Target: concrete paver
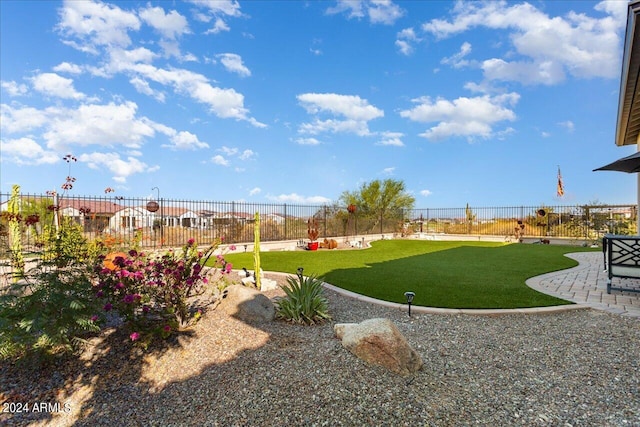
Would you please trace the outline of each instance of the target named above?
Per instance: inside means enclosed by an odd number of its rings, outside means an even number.
[[[531,288],[543,293],[573,302],[573,304],[557,306],[501,310],[487,309],[478,310],[466,309],[447,309],[430,307],[412,306],[412,313],[489,315],[502,315],[518,313],[531,314],[547,314],[562,311],[591,308],[621,315],[634,317],[640,319],[640,292],[614,291],[610,294],[606,293],[607,274],[604,270],[603,258],[602,252],[581,252],[566,255],[579,262],[578,266],[568,269],[545,274],[528,279],[525,283]],[[325,287],[345,296],[366,302],[378,304],[404,311],[409,310],[407,305],[378,300],[348,291],[325,283]],[[640,290],[640,279],[622,279],[614,278],[614,286],[622,286]]]
[[[618,314],[640,318],[640,292],[619,291],[613,290],[611,294],[606,293],[607,274],[604,270],[603,257],[602,252],[581,252],[566,255],[580,263],[574,268],[545,274],[528,279],[526,284],[537,291],[571,301],[577,304],[586,306],[596,309]],[[640,279],[624,279],[614,278],[613,286],[617,286],[640,290]]]

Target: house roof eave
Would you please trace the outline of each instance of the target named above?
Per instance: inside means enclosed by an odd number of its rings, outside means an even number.
[[[640,0],[633,0],[628,4],[627,24],[623,56],[619,103],[618,104],[618,119],[616,125],[616,135],[615,142],[617,146],[632,145],[637,144],[640,133],[640,22]]]

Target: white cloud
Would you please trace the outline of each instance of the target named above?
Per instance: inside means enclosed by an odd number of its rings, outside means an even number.
[[[559,121],[558,126],[565,128],[570,133],[574,131],[575,127],[574,123],[571,121],[563,121],[565,122],[560,122]]]
[[[82,69],[83,68],[78,65],[67,62],[63,62],[58,65],[54,67],[53,66],[53,71],[64,73],[73,74],[80,74],[82,73]]]
[[[318,145],[322,143],[318,140],[319,139],[314,138],[299,138],[295,140],[296,143],[300,145]]]
[[[330,203],[331,199],[321,196],[307,196],[307,197],[299,195],[296,193],[292,193],[288,194],[283,194],[276,196],[267,196],[267,198],[273,201],[281,203],[300,203],[323,204]]]
[[[239,150],[237,148],[233,148],[225,146],[222,146],[221,148],[217,150],[223,153],[228,156],[232,156],[237,154]]]
[[[82,105],[76,109],[47,109],[48,117],[47,130],[43,135],[49,148],[64,152],[69,145],[88,146],[94,145],[109,146],[122,145],[131,148],[139,148],[143,143],[144,139],[155,135],[154,122],[144,117],[140,118],[136,117],[137,105],[131,101],[120,104],[111,103],[103,105],[92,104]]]
[[[85,95],[75,90],[73,86],[73,80],[59,76],[58,74],[52,73],[43,73],[37,75],[31,79],[34,89],[46,95],[53,96],[65,99],[71,99],[80,100],[85,98]]]
[[[136,89],[157,99],[164,99],[162,92],[151,87],[150,82],[172,87],[176,93],[188,96],[197,102],[206,105],[210,112],[221,118],[229,118],[246,121],[257,127],[265,128],[265,125],[249,115],[249,111],[244,106],[244,96],[231,88],[221,88],[213,86],[208,78],[201,74],[178,68],[159,68],[151,64],[159,55],[144,47],[128,49],[132,42],[128,32],[140,30],[141,22],[135,13],[123,10],[118,7],[90,1],[65,3],[60,12],[59,30],[66,38],[64,42],[84,51],[96,55],[104,54],[104,59],[99,67],[86,67],[94,76],[111,77],[117,73],[125,73]],[[175,39],[179,35],[188,32],[188,26],[181,15],[171,12],[167,14],[160,8],[148,7],[140,12],[143,19],[162,32],[166,38],[157,42],[169,56],[174,56],[182,61],[197,60],[193,54],[182,55]],[[241,16],[239,4],[235,1],[205,1],[195,0],[191,2],[205,9],[206,16],[215,17],[234,17]],[[235,72],[247,73],[248,69],[237,62]]]
[[[189,2],[204,8],[204,12],[198,14],[196,18],[202,22],[209,22],[213,19],[215,20],[213,27],[206,31],[205,34],[217,34],[223,31],[229,31],[230,29],[224,18],[229,17],[241,17],[240,4],[235,0],[218,0],[214,1],[206,0],[188,0]]]
[[[193,150],[203,148],[208,148],[209,146],[207,143],[200,141],[196,135],[191,133],[187,131],[182,131],[176,133],[170,137],[172,145],[163,145],[163,147],[168,147],[174,150]]]
[[[223,146],[215,150],[224,154],[222,155],[217,155],[212,158],[212,161],[216,164],[224,166],[228,166],[230,164],[228,158],[231,157],[235,157],[241,161],[247,161],[252,159],[256,157],[257,153],[250,149],[246,149],[241,152],[237,147],[231,147]],[[242,171],[245,169],[235,169],[238,171]]]
[[[417,43],[422,40],[416,35],[414,28],[407,28],[397,33],[395,44],[399,50],[402,54],[407,56],[411,55],[414,51],[413,43]]]
[[[109,103],[104,105],[92,104],[84,104],[75,109],[58,107],[50,107],[44,110],[38,110],[30,107],[14,108],[5,104],[0,105],[0,123],[4,134],[16,134],[32,132],[42,128],[42,137],[49,149],[59,152],[69,151],[70,146],[123,146],[136,151],[143,146],[146,139],[156,136],[158,132],[167,136],[172,144],[161,145],[176,150],[207,148],[208,144],[199,140],[197,136],[187,131],[180,131],[137,115],[137,106],[133,101],[120,104]]]
[[[0,129],[8,134],[13,134],[23,132],[29,132],[44,126],[48,121],[48,117],[47,112],[30,107],[13,107],[7,104],[0,104]]]
[[[262,190],[258,187],[255,187],[249,191],[249,195],[252,196],[259,194]]]
[[[211,159],[214,164],[215,164],[223,166],[227,166],[229,165],[229,161],[221,155],[216,155]]]
[[[381,173],[383,174],[381,175],[389,175],[387,176],[393,175],[396,168],[394,167],[387,167],[389,168],[384,168]]]
[[[246,161],[244,160],[249,160],[255,157],[256,155],[257,154],[253,151],[249,149],[245,149],[238,157],[240,158],[240,160]]]
[[[300,132],[305,133],[316,134],[324,132],[347,132],[365,136],[370,134],[368,127],[368,121],[385,116],[383,111],[368,103],[368,101],[357,96],[335,94],[333,93],[306,93],[296,96],[303,108],[310,114],[316,115],[324,113],[340,117],[344,117],[344,119],[336,120],[331,119],[325,120],[316,119],[310,123],[305,123],[300,126]]]
[[[377,145],[390,146],[396,146],[400,147],[405,146],[401,139],[405,134],[398,132],[382,132],[380,141],[377,142]]]
[[[153,7],[149,6],[145,9],[141,9],[138,14],[142,20],[162,34],[162,36],[168,39],[175,39],[183,34],[187,34],[190,33],[187,20],[186,18],[174,10],[173,10],[166,14],[162,7]]]
[[[423,30],[441,38],[464,32],[476,27],[486,27],[492,29],[503,29],[511,31],[510,39],[516,52],[521,57],[510,60],[499,58],[490,58],[482,61],[485,78],[493,80],[516,81],[528,84],[538,83],[551,85],[562,81],[567,73],[575,77],[590,78],[594,77],[615,78],[619,76],[620,62],[621,36],[626,20],[626,2],[602,2],[597,4],[595,9],[607,15],[599,19],[572,12],[562,17],[550,17],[529,3],[514,4],[506,1],[491,1],[489,2],[458,2],[453,10],[453,17],[451,21],[435,19],[422,25]]]
[[[215,22],[212,28],[211,28],[204,33],[207,34],[217,34],[224,31],[230,31],[230,27],[228,25],[224,20],[220,18],[216,18]]]
[[[317,120],[317,119],[310,123],[303,123],[299,128],[299,132],[315,135],[326,132],[341,133],[341,132],[352,133],[362,136],[367,136],[371,134],[366,121],[348,120]]]
[[[443,58],[441,61],[442,64],[448,64],[455,68],[461,68],[468,65],[470,62],[464,59],[471,51],[472,49],[471,43],[465,42],[461,45],[460,51],[448,58]]]
[[[374,24],[378,24],[392,25],[398,19],[404,15],[404,10],[390,0],[337,0],[336,6],[327,9],[326,14],[335,14],[346,13],[349,18],[361,18],[366,17]]]
[[[235,73],[243,77],[247,77],[251,75],[251,72],[243,63],[241,56],[236,54],[230,53],[224,53],[216,55],[227,71]]]
[[[94,1],[67,1],[59,11],[60,19],[58,28],[63,35],[70,38],[74,37],[78,40],[67,40],[67,44],[86,52],[96,52],[96,46],[117,46],[126,47],[132,42],[128,34],[128,30],[138,30],[140,26],[140,21],[134,13],[125,11],[116,6]]]
[[[2,153],[2,160],[5,161],[9,160],[18,164],[32,165],[47,164],[57,163],[61,158],[56,152],[44,150],[36,141],[30,138],[24,137],[19,139],[0,140],[0,150]]]
[[[431,195],[433,193],[429,190],[425,189],[419,192],[420,194],[421,195],[426,197]]]
[[[221,15],[225,16],[238,17],[242,16],[240,9],[240,4],[235,0],[218,0],[214,1],[208,0],[186,0],[189,2],[196,5],[206,8],[208,13],[215,15]]]
[[[400,115],[413,121],[426,123],[435,122],[439,123],[420,135],[430,140],[436,141],[445,139],[454,136],[464,136],[471,140],[475,137],[489,138],[494,133],[493,126],[497,123],[504,121],[512,121],[516,120],[516,114],[509,107],[513,106],[519,101],[519,96],[516,92],[494,96],[486,95],[472,98],[462,97],[451,101],[441,98],[434,101],[427,97],[418,98],[412,101],[418,105],[412,109],[401,111]]]
[[[136,76],[130,79],[130,82],[135,89],[140,93],[150,96],[154,98],[160,102],[165,102],[166,96],[162,91],[156,90],[150,86],[149,82]]]
[[[96,152],[89,154],[83,154],[78,157],[78,161],[85,162],[91,169],[108,169],[113,175],[114,182],[124,183],[129,176],[138,173],[155,171],[159,167],[150,167],[140,160],[130,156],[123,160],[118,153],[100,153]]]
[[[244,106],[244,96],[233,89],[223,89],[212,86],[204,75],[196,73],[183,69],[160,69],[148,64],[136,64],[131,66],[130,70],[139,74],[143,78],[165,85],[171,85],[177,93],[185,93],[198,102],[207,105],[212,113],[221,118],[232,118],[240,120],[246,120],[256,127],[265,128],[265,125],[248,116],[249,111]]]
[[[325,112],[336,115],[342,115],[349,119],[366,121],[385,116],[383,111],[369,104],[367,100],[363,99],[358,96],[344,95],[329,93],[307,93],[296,96],[303,106],[310,114],[316,114],[320,112]]]
[[[24,84],[19,84],[14,81],[1,81],[0,85],[11,97],[17,96],[24,95],[28,93],[28,87]]]

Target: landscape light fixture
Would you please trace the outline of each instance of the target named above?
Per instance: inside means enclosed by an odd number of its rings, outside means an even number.
[[[303,279],[303,272],[304,268],[302,267],[298,267],[297,270],[297,274],[301,282]]]
[[[405,292],[404,294],[407,300],[408,306],[408,314],[410,318],[411,316],[411,304],[415,296],[415,293],[413,292],[407,291],[409,292]]]

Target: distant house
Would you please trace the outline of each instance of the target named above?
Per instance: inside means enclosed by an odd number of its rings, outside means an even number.
[[[124,207],[107,200],[79,198],[63,198],[59,203],[58,210],[63,217],[70,218],[79,224],[83,225],[85,231],[101,231],[107,227],[113,215]]]
[[[283,215],[278,213],[268,213],[270,214],[261,215],[260,219],[262,220],[260,221],[270,221],[278,225],[281,225],[285,223],[286,219],[287,218]]]
[[[21,198],[21,203],[48,203],[50,208],[57,211],[61,217],[70,218],[75,222],[82,225],[85,231],[100,231],[104,229],[108,226],[113,215],[125,207],[107,199],[89,198],[82,198],[60,197],[58,200],[58,206],[54,206],[54,199],[50,197],[23,195]],[[6,211],[8,208],[8,201],[5,201],[0,204],[0,211]]]
[[[169,207],[165,206],[160,208],[160,210],[154,213],[156,219],[160,219],[163,225],[170,227],[177,227],[177,226],[190,228],[199,226],[198,218],[198,214],[191,210],[181,207]]]
[[[108,226],[109,229],[117,232],[130,231],[140,228],[152,226],[154,217],[152,213],[141,207],[124,207],[115,213],[110,219]]]

